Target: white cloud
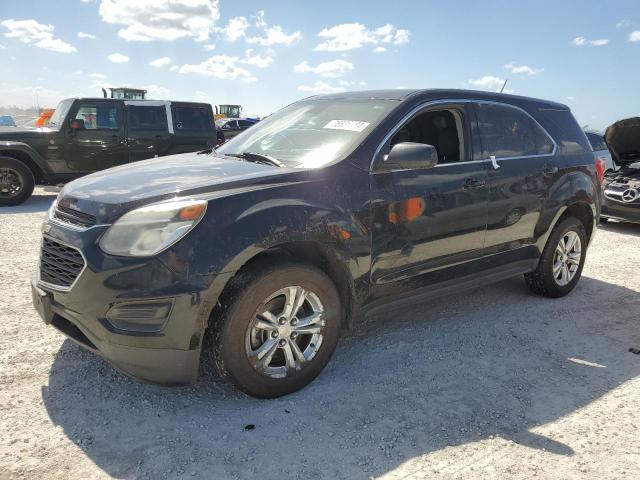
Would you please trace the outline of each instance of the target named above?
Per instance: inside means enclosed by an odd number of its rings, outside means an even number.
[[[42,24],[33,19],[25,20],[20,20],[8,19],[0,22],[8,31],[3,35],[8,38],[15,38],[26,44],[32,44],[39,48],[61,53],[72,53],[77,51],[76,47],[58,38],[54,38],[54,26]]]
[[[253,50],[249,49],[250,50],[246,50],[245,55],[246,55],[244,60],[240,60],[240,63],[244,63],[249,65],[253,65],[260,69],[265,68],[269,66],[274,63],[274,59],[270,55],[263,56],[257,55],[253,55]]]
[[[204,101],[206,102],[211,100],[212,97],[207,93],[203,91],[197,90],[195,92],[195,96],[197,100]]]
[[[265,35],[262,37],[248,37],[247,42],[251,44],[258,44],[262,46],[266,46],[281,45],[288,46],[301,40],[303,35],[298,31],[288,34],[284,32],[281,26],[277,25],[265,28]]]
[[[99,73],[92,73],[87,76],[98,79],[102,79],[103,80],[107,78],[106,75]],[[77,71],[76,73],[78,73]]]
[[[146,98],[153,99],[164,99],[169,97],[170,92],[167,88],[153,84],[149,85],[144,85],[140,88],[147,90]]]
[[[543,72],[545,70],[541,68],[536,69],[525,65],[518,65],[514,62],[504,65],[504,68],[515,74],[526,74],[531,76],[536,75]]]
[[[338,81],[339,86],[348,87],[353,87],[357,86],[362,87],[367,86],[367,82],[361,81],[353,81],[342,80]]]
[[[575,101],[576,99],[576,97],[572,96],[567,96],[566,99],[571,102],[571,101]]]
[[[595,46],[603,46],[609,43],[609,39],[602,39],[590,40],[582,36],[578,36],[571,41],[574,46],[588,46],[586,45]]]
[[[637,30],[630,33],[628,39],[629,42],[640,42],[640,30]]]
[[[126,63],[130,61],[130,57],[127,56],[119,53],[115,53],[108,55],[108,59],[113,63],[119,64],[122,63]]]
[[[95,35],[88,33],[82,32],[78,32],[77,35],[78,38],[83,38],[87,39],[94,40],[97,38]]]
[[[7,49],[5,48],[7,47],[2,44],[0,44],[0,50],[2,50]]]
[[[381,46],[377,46],[373,51],[376,53],[383,53],[387,51],[386,47]]]
[[[171,58],[169,57],[163,57],[156,59],[149,62],[149,65],[153,67],[159,68],[167,66],[171,63]]]
[[[312,85],[301,85],[297,87],[297,90],[303,92],[317,94],[325,94],[336,93],[345,91],[345,88],[343,87],[332,86],[323,81],[318,80]]]
[[[350,71],[354,68],[352,63],[338,58],[337,60],[321,63],[314,67],[312,67],[306,60],[293,67],[294,72],[299,73],[314,73],[323,77],[330,78],[336,78],[341,76]]]
[[[364,25],[359,23],[348,23],[334,26],[330,28],[324,28],[317,36],[326,40],[318,45],[313,50],[320,51],[343,51],[360,48],[366,45],[374,45],[387,44],[400,45],[408,42],[410,33],[408,30],[398,29],[390,24],[371,30]]]
[[[118,32],[119,36],[128,41],[138,41],[143,42],[157,40],[173,41],[180,38],[190,37],[198,41],[206,41],[220,17],[218,0],[188,0],[184,1],[162,0],[101,0],[99,14],[104,22],[113,24],[124,25]]]
[[[266,21],[264,11],[259,11],[255,18],[255,20],[252,24],[246,17],[242,16],[231,18],[224,27],[217,29],[223,39],[230,42],[234,42],[240,39],[244,39],[247,43],[265,46],[283,45],[288,46],[302,39],[302,35],[298,30],[288,35],[279,24],[270,26]],[[251,29],[259,30],[257,35],[252,35],[248,32]]]
[[[640,23],[626,19],[622,20],[616,24],[616,28],[620,29],[621,28],[633,28],[637,27]]]
[[[207,44],[203,45],[203,50],[207,51],[211,51],[215,50],[216,46],[215,44]]]
[[[180,67],[176,65],[174,65],[169,68],[170,71],[178,71]]]
[[[487,75],[478,79],[474,79],[468,80],[469,84],[481,89],[486,90],[499,92],[505,83],[505,79],[495,76]],[[513,93],[513,90],[505,89],[503,93]]]
[[[239,66],[242,61],[240,58],[223,55],[215,55],[198,64],[187,64],[180,66],[179,73],[186,74],[190,73],[209,76],[221,79],[230,80],[240,79],[246,82],[254,82],[258,79],[252,75],[249,71]]]

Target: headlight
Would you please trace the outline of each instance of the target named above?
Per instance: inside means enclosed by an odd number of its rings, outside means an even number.
[[[171,246],[187,234],[202,218],[206,210],[207,202],[203,200],[186,200],[168,202],[147,206],[128,212],[115,222],[102,237],[99,243],[100,247],[105,253],[122,256],[153,256]]]

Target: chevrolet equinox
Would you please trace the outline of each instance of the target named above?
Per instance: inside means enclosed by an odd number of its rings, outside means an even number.
[[[585,135],[566,105],[517,96],[458,90],[397,90],[345,93],[307,98],[286,107],[216,149],[148,160],[95,173],[67,184],[51,207],[44,223],[38,274],[33,283],[33,303],[43,320],[129,375],[166,385],[196,381],[203,351],[213,359],[203,363],[247,393],[259,397],[277,397],[302,388],[322,371],[334,351],[342,328],[354,324],[366,311],[397,311],[407,304],[521,275],[533,292],[548,297],[562,297],[573,290],[580,278],[588,246],[599,218],[604,164],[594,154]]]

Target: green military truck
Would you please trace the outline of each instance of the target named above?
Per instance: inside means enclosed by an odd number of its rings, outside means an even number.
[[[30,197],[35,185],[59,185],[90,173],[119,165],[155,157],[201,150],[213,147],[218,143],[212,108],[210,104],[186,102],[93,98],[69,98],[59,103],[47,127],[38,129],[0,128],[0,206],[18,205]]]

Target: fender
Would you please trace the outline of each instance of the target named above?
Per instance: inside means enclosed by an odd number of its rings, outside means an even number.
[[[45,176],[50,175],[54,173],[44,158],[34,149],[26,143],[14,141],[0,141],[0,155],[14,151],[20,152],[27,155],[39,169],[43,172]]]
[[[592,229],[588,232],[590,240],[595,230],[599,213],[601,199],[598,187],[587,173],[575,171],[563,176],[553,185],[545,202],[537,229],[537,239],[535,243],[541,253],[551,233],[562,216],[567,210],[579,204],[589,208],[593,217]]]

